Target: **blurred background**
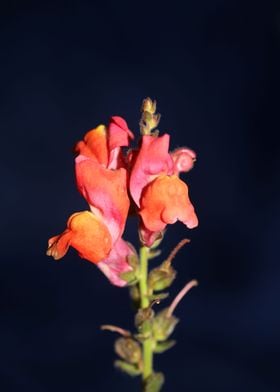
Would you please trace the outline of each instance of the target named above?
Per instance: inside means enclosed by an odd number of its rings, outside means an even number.
[[[190,232],[179,223],[169,228],[162,249],[165,257],[184,236],[192,241],[180,252],[173,263],[179,275],[171,291],[171,299],[190,278],[198,278],[200,286],[192,290],[175,311],[181,321],[173,337],[179,342],[171,351],[156,358],[155,368],[167,374],[164,391],[217,392],[274,392],[279,391],[280,318],[279,307],[279,218],[279,82],[280,14],[275,1],[191,0],[180,2],[56,1],[9,1],[2,5],[0,30],[1,54],[0,126],[1,132],[1,186],[0,357],[0,391],[51,392],[138,391],[138,381],[122,374],[113,368],[113,345],[116,335],[100,330],[100,324],[111,323],[130,329],[133,325],[133,317],[126,289],[114,288],[95,266],[81,259],[71,250],[59,264],[44,255],[48,238],[63,231],[69,214],[88,207],[75,188],[72,148],[85,132],[101,123],[107,123],[111,115],[122,115],[137,135],[142,98],[149,96],[158,101],[158,109],[162,116],[160,131],[171,133],[171,148],[188,145],[198,153],[195,169],[184,177],[190,187],[190,195],[200,220],[200,227]],[[135,243],[136,233],[133,221],[125,237]]]

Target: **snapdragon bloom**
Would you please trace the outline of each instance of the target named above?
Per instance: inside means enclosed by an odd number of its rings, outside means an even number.
[[[78,189],[89,205],[91,211],[87,211],[74,214],[69,218],[66,230],[61,234],[50,239],[47,254],[59,259],[65,255],[69,246],[73,247],[79,252],[80,256],[97,265],[114,285],[123,286],[127,283],[121,279],[121,274],[131,270],[128,259],[135,252],[132,246],[121,238],[124,229],[130,203],[127,191],[127,179],[128,173],[125,167],[125,160],[121,150],[121,146],[127,146],[133,135],[122,118],[116,116],[111,118],[108,128],[101,125],[87,133],[82,141],[78,142],[75,148],[77,155],[75,162],[76,177]]]
[[[132,165],[130,179],[130,193],[135,203],[138,208],[138,212],[141,217],[141,226],[140,231],[143,241],[147,246],[151,246],[154,241],[165,228],[167,224],[172,224],[177,221],[181,221],[190,229],[198,226],[198,220],[188,194],[188,187],[179,177],[180,172],[189,171],[192,167],[196,157],[195,153],[191,150],[186,148],[180,148],[171,153],[168,152],[170,136],[166,134],[160,137],[149,135],[143,135],[140,148],[133,153]]]
[[[75,172],[78,190],[88,203],[90,211],[84,211],[72,214],[68,220],[66,230],[61,234],[50,238],[47,254],[58,260],[64,256],[70,246],[76,249],[81,257],[95,264],[108,278],[112,283],[118,286],[123,286],[127,283],[121,278],[121,274],[132,270],[129,261],[129,257],[135,254],[134,247],[122,239],[130,205],[132,199],[141,220],[139,232],[143,243],[150,247],[164,230],[167,225],[180,221],[190,228],[197,227],[198,221],[193,207],[188,195],[188,187],[179,177],[180,172],[186,172],[191,169],[196,158],[196,154],[188,148],[180,148],[170,153],[169,148],[170,135],[166,134],[162,136],[147,134],[142,136],[139,149],[130,150],[125,157],[121,147],[127,147],[134,137],[125,120],[115,115],[110,120],[108,127],[101,125],[87,132],[82,140],[76,144]]]

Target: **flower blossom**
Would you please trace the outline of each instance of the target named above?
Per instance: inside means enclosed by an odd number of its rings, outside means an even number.
[[[127,191],[127,178],[128,174],[125,164],[125,159],[120,148],[128,145],[133,136],[126,123],[121,117],[116,116],[111,118],[107,129],[103,124],[87,132],[82,141],[78,142],[75,148],[77,155],[75,159],[75,167],[77,186],[79,191],[88,203],[91,211],[86,211],[73,214],[68,221],[66,230],[61,234],[50,239],[47,254],[59,259],[64,256],[70,245],[78,251],[80,256],[93,263],[105,274],[112,283],[118,286],[123,286],[127,283],[121,278],[121,274],[132,269],[128,261],[129,256],[135,254],[132,246],[121,238],[124,230],[130,203]]]
[[[147,246],[151,246],[165,228],[167,224],[172,224],[177,221],[181,221],[190,229],[198,226],[198,220],[188,194],[188,187],[179,177],[180,172],[186,172],[190,170],[196,157],[195,153],[191,150],[186,148],[181,148],[169,153],[169,143],[170,137],[167,133],[162,136],[143,135],[139,150],[134,151],[131,160],[131,172],[129,185],[131,195],[135,203],[138,208],[138,212],[141,217],[141,222],[140,233],[143,241]]]

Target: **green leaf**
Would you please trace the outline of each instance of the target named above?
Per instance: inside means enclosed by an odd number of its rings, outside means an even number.
[[[154,352],[159,354],[162,353],[163,353],[173,347],[176,343],[176,341],[174,340],[170,340],[163,342],[159,342],[157,343],[155,349],[154,347]]]
[[[144,392],[159,392],[161,389],[164,383],[164,377],[163,373],[154,373],[150,376],[149,376],[145,382],[144,387]]]
[[[120,360],[116,360],[114,363],[114,366],[118,369],[127,374],[133,377],[137,376],[141,374],[141,370],[136,366],[132,364],[130,364],[124,361]]]

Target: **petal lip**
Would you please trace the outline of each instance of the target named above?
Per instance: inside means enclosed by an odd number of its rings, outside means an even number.
[[[112,116],[110,119],[108,129],[108,146],[109,152],[118,147],[127,146],[128,146],[131,139],[135,139],[133,134],[128,127],[126,121],[122,118],[118,116]]]
[[[127,134],[128,140],[131,139],[133,140],[134,139],[134,135],[132,132],[128,127],[127,123],[122,117],[118,116],[111,116],[109,124],[109,133],[110,131],[110,126],[115,125],[118,129],[123,131]]]
[[[66,230],[61,234],[50,238],[49,242],[49,246],[47,251],[47,255],[52,256],[57,260],[63,257],[67,252],[70,245],[77,250],[80,257],[85,259],[93,263],[97,263],[107,257],[111,250],[112,246],[112,239],[109,231],[104,223],[99,218],[89,211],[83,211],[72,214],[68,220]]]
[[[190,201],[188,194],[188,188],[186,184],[175,175],[169,176],[163,175],[158,177],[144,189],[141,199],[141,207],[139,213],[146,229],[152,232],[161,231],[165,228],[167,224],[172,224],[179,220],[188,226],[187,227],[192,228],[198,226],[198,221],[193,206]]]
[[[79,155],[83,155],[87,157],[92,159],[102,165],[106,167],[108,163],[109,156],[107,144],[107,131],[105,125],[99,125],[99,126],[87,132],[82,140],[77,143],[74,150]]]

